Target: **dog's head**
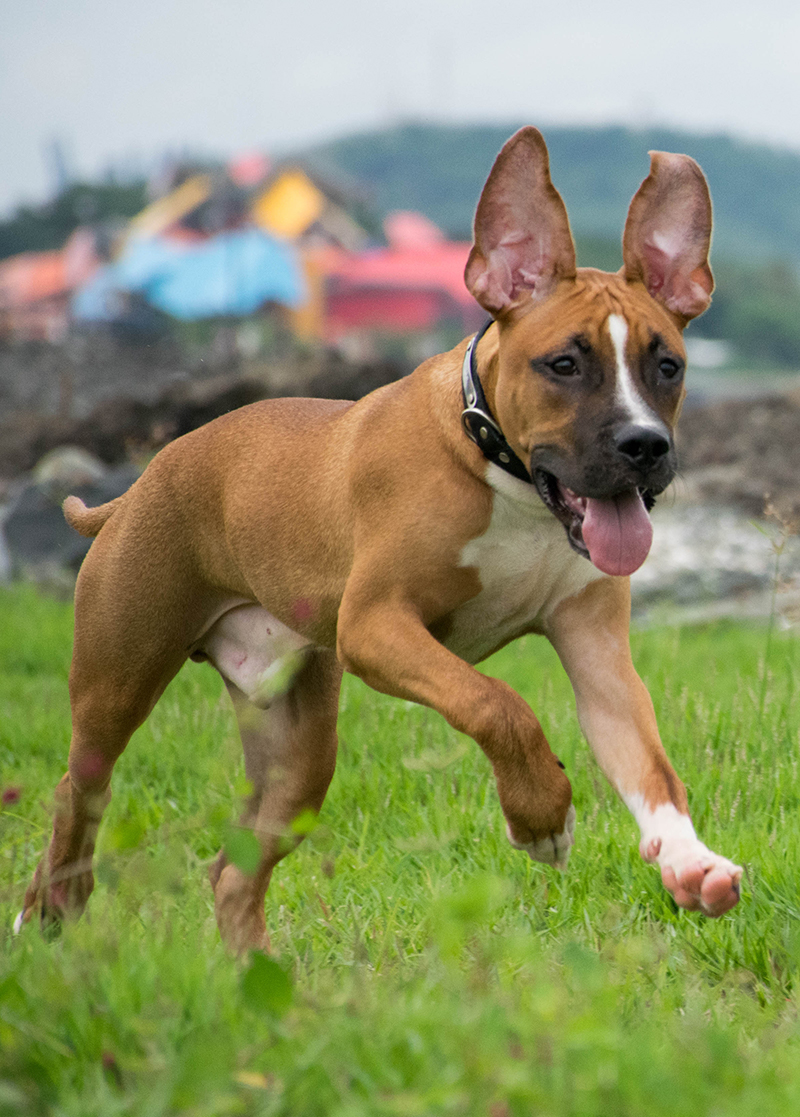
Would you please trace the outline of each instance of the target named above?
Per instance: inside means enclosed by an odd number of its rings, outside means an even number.
[[[623,266],[618,274],[576,268],[575,250],[563,201],[551,182],[546,145],[536,128],[524,128],[510,139],[499,154],[480,199],[475,220],[475,239],[464,278],[475,299],[499,322],[499,350],[485,370],[485,388],[505,436],[527,467],[544,502],[566,527],[572,545],[608,574],[631,574],[645,559],[652,535],[646,505],[669,484],[676,470],[673,431],[685,392],[683,328],[708,307],[714,283],[708,261],[712,222],[710,197],[702,171],[689,156],[652,152],[650,172],[631,202],[623,237]]]

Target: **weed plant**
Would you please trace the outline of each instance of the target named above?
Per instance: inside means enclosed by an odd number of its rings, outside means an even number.
[[[572,779],[580,826],[567,874],[534,864],[508,845],[488,764],[478,748],[429,711],[375,694],[350,677],[342,690],[339,770],[307,842],[278,867],[266,903],[274,956],[231,960],[219,943],[205,868],[232,832],[245,783],[234,721],[212,668],[191,663],[182,671],[116,766],[113,799],[98,841],[97,886],[86,917],[49,944],[31,926],[15,938],[10,928],[49,831],[53,787],[64,769],[69,733],[67,675],[71,633],[71,608],[15,587],[0,594],[0,1114],[154,1117],[432,1115],[655,1117],[690,1114],[720,1117],[800,1113],[800,1029],[797,1016],[800,960],[798,710],[795,688],[800,646],[796,636],[734,623],[695,629],[660,628],[634,633],[634,658],[652,693],[666,747],[689,789],[695,824],[707,844],[748,867],[740,907],[717,922],[678,910],[638,854],[636,827],[600,774],[579,733],[569,684],[547,643],[533,638],[517,642],[483,666],[509,681],[532,704]]]

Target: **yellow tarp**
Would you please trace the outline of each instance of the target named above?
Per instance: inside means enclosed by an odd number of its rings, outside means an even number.
[[[210,197],[212,186],[210,175],[199,174],[191,177],[170,193],[158,199],[149,205],[131,220],[126,231],[129,236],[151,236],[159,234],[185,216]]]
[[[268,232],[289,239],[300,237],[321,215],[327,203],[325,197],[301,170],[285,171],[252,205],[252,214],[254,221]]]

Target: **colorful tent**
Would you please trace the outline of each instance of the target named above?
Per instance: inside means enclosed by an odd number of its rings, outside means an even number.
[[[162,237],[130,239],[120,259],[102,270],[73,302],[73,313],[78,320],[89,321],[111,320],[120,293],[139,293],[153,306],[179,319],[190,320],[220,316],[241,316],[253,313],[268,301],[294,307],[302,302],[304,291],[301,272],[292,249],[257,229],[239,229],[194,244]]]
[[[485,320],[485,314],[464,286],[464,270],[471,246],[466,243],[448,242],[437,227],[420,213],[397,213],[389,216],[385,224],[389,246],[351,254],[333,248],[320,251],[314,261],[326,278],[326,331],[329,340],[335,340],[352,330],[371,329],[401,332],[432,329],[443,320],[457,321],[467,333]]]
[[[95,238],[89,229],[78,228],[68,239],[63,248],[57,251],[29,252],[10,257],[0,262],[0,304],[4,307],[20,307],[67,294],[77,285],[82,282],[96,269],[98,261],[95,249]]]
[[[256,224],[270,233],[288,239],[297,239],[322,215],[327,203],[325,197],[300,169],[291,169],[281,173],[273,183],[256,199],[251,208],[253,219]]]
[[[88,228],[77,228],[61,250],[23,253],[0,261],[0,331],[22,338],[57,340],[64,336],[68,327],[67,306],[70,293],[88,280],[99,266],[94,235]]]
[[[211,196],[213,185],[212,177],[207,174],[198,174],[189,178],[167,194],[152,202],[130,220],[126,230],[125,238],[152,237],[160,235],[196,209]]]

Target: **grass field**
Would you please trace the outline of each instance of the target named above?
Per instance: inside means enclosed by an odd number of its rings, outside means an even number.
[[[87,917],[49,945],[31,927],[14,939],[10,927],[48,832],[51,792],[64,767],[69,733],[66,679],[70,646],[70,608],[19,588],[0,592],[0,783],[7,793],[0,817],[0,1114],[99,1115],[418,1115],[457,1114],[599,1117],[800,1114],[800,830],[799,713],[795,688],[800,652],[797,636],[730,624],[698,629],[653,629],[634,635],[635,662],[651,689],[668,751],[688,786],[696,826],[707,843],[748,867],[741,905],[720,922],[677,911],[652,869],[639,861],[635,825],[602,779],[578,731],[570,687],[549,646],[532,638],[512,646],[484,666],[514,685],[535,707],[573,782],[580,828],[567,875],[534,864],[508,846],[487,763],[478,749],[429,711],[376,695],[352,678],[343,687],[338,771],[314,833],[278,870],[266,903],[275,959],[229,960],[218,941],[205,869],[235,818],[244,782],[234,724],[212,669],[188,664],[120,760],[99,845],[98,882]]]

